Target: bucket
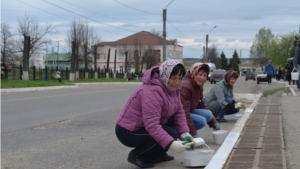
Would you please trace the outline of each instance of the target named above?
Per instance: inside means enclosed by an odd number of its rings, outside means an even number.
[[[299,80],[299,71],[297,69],[293,69],[291,73],[291,79],[294,80]],[[297,70],[295,73],[294,70]]]
[[[242,114],[235,114],[235,119],[238,120],[242,117]]]
[[[209,162],[213,156],[214,154],[214,150],[210,149],[194,149],[196,150],[189,151],[185,151],[184,154],[184,162],[185,166],[190,167],[195,167],[206,166]]]
[[[222,144],[224,141],[227,135],[227,130],[216,130],[218,131],[214,131],[212,132],[215,144]]]

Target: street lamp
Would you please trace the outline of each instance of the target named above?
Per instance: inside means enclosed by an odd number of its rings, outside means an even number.
[[[163,61],[167,60],[166,59],[166,10],[167,8],[174,0],[172,0],[166,7],[164,10],[163,8]]]
[[[218,26],[214,26],[206,35],[206,44],[205,57],[204,61],[206,61],[208,56],[207,54],[208,50],[208,44],[209,34],[212,30],[216,28]]]

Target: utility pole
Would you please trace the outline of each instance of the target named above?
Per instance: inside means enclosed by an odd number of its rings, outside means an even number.
[[[212,30],[216,28],[218,26],[214,26],[206,35],[206,46],[205,57],[205,61],[209,60],[208,59],[208,46],[209,34]]]
[[[203,55],[202,62],[204,62],[206,54],[206,49],[204,45],[203,48]]]
[[[56,65],[58,68],[58,61],[59,49],[59,40],[58,42],[58,48],[56,61]]]
[[[174,0],[172,0],[166,7],[164,10],[163,8],[163,61],[166,61],[166,10],[167,8]]]
[[[206,42],[205,55],[205,60],[203,61],[207,62],[208,56],[207,57],[208,47],[208,33],[206,36]]]
[[[166,59],[166,9],[163,9],[163,61],[167,60]]]
[[[54,47],[52,47],[52,66],[54,69]]]

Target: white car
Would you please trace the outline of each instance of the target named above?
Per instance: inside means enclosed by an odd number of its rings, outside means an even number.
[[[268,79],[266,74],[263,73],[265,72],[260,71],[262,72],[258,72],[256,76],[257,82],[258,85],[260,82],[268,82]]]

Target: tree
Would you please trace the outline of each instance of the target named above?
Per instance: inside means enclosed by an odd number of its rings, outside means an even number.
[[[258,33],[256,34],[250,50],[250,56],[255,64],[261,65],[262,71],[267,61],[270,56],[267,50],[269,45],[271,41],[274,36],[270,28],[266,29],[267,28],[260,28]]]
[[[43,45],[50,44],[52,40],[46,38],[47,35],[51,35],[57,33],[54,26],[50,24],[46,23],[41,24],[38,22],[36,17],[32,16],[25,15],[24,19],[22,20],[18,20],[18,28],[19,38],[16,49],[17,49],[17,52],[22,52],[24,57],[25,56],[24,41],[24,36],[30,36],[29,53],[28,59],[27,57],[25,61],[23,58],[23,67],[24,65],[23,72],[23,80],[27,80],[29,79],[28,74],[29,59],[32,54],[37,51],[42,50]]]
[[[241,62],[239,58],[238,54],[236,50],[234,50],[234,52],[231,59],[230,58],[229,67],[235,71],[237,71],[239,73],[240,72],[239,67],[239,65]]]
[[[10,31],[10,25],[9,25],[6,23],[1,23],[1,51],[2,63],[5,64],[6,62],[10,62],[14,61],[13,52],[14,54],[14,43],[13,36]]]
[[[222,50],[220,57],[221,55],[221,68],[227,70],[228,68],[228,61],[225,54],[224,54]]]
[[[285,67],[284,66],[287,61],[287,59],[294,56],[294,51],[296,43],[295,42],[295,38],[297,35],[297,33],[295,32],[289,32],[291,33],[284,34],[280,34],[271,40],[270,45],[269,45],[267,50],[270,55],[270,59],[272,59],[272,62],[277,65],[281,67]]]

